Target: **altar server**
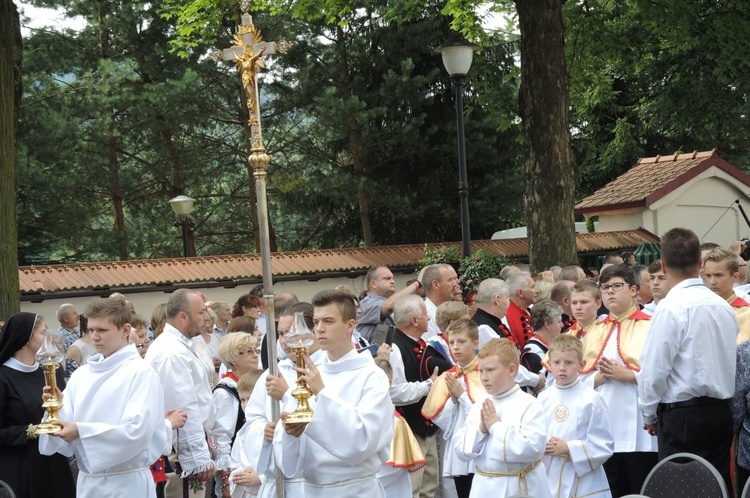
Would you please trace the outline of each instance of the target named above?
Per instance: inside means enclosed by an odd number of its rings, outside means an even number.
[[[549,352],[549,368],[555,380],[552,386],[541,393],[538,398],[544,406],[547,429],[547,442],[544,461],[552,495],[561,498],[573,498],[583,496],[595,498],[612,498],[607,477],[602,465],[613,454],[614,446],[610,418],[600,395],[590,387],[580,381],[578,372],[582,364],[583,353],[581,343],[573,334],[564,334],[551,341]]]
[[[85,366],[79,367],[71,378],[63,394],[63,407],[59,413],[61,430],[53,436],[40,436],[40,451],[44,454],[60,453],[68,456],[75,455],[80,469],[77,486],[77,497],[82,498],[105,496],[109,498],[156,497],[156,489],[149,467],[166,449],[171,438],[166,426],[163,392],[158,378],[153,370],[140,356],[134,345],[128,345],[131,312],[124,301],[114,298],[93,300],[86,310],[88,329],[98,353],[90,358]],[[50,394],[47,386],[44,398],[49,398]]]
[[[537,399],[521,390],[514,380],[519,364],[519,354],[515,345],[508,339],[491,339],[479,352],[479,368],[482,382],[489,397],[475,403],[468,415],[464,426],[453,439],[453,444],[460,458],[466,461],[473,460],[475,464],[475,474],[472,484],[470,498],[497,496],[529,495],[539,498],[551,498],[544,464],[542,460],[545,451],[546,431],[543,407]]]
[[[306,356],[306,369],[297,368],[314,395],[311,400],[314,414],[310,424],[277,424],[274,438],[274,451],[277,463],[287,476],[299,475],[300,470],[305,480],[305,498],[350,498],[355,496],[384,498],[384,489],[375,475],[388,457],[393,431],[393,407],[389,395],[389,382],[384,372],[376,366],[371,354],[359,354],[352,346],[351,337],[355,324],[356,309],[349,294],[336,290],[325,290],[315,295],[312,301],[314,308],[315,335],[320,346],[326,353],[318,367]],[[296,404],[294,400],[285,410],[292,411]],[[282,412],[282,420],[286,418],[286,413]]]

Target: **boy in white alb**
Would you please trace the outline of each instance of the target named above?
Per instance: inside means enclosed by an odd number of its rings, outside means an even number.
[[[449,441],[463,427],[467,416],[476,401],[486,398],[487,394],[481,382],[478,367],[478,361],[475,352],[479,342],[478,326],[471,319],[460,319],[452,322],[446,330],[451,353],[458,364],[437,378],[422,408],[422,415],[440,427],[444,432],[444,438]],[[459,458],[454,448],[449,444],[445,449],[443,461],[443,476],[453,477],[458,498],[465,498],[469,496],[474,475],[474,461],[465,461]]]
[[[286,476],[298,475],[300,471],[305,479],[305,498],[349,498],[357,496],[372,498],[384,498],[384,491],[376,475],[388,457],[393,433],[393,406],[389,396],[389,382],[384,372],[376,366],[371,354],[359,354],[352,346],[351,337],[355,324],[356,308],[349,294],[336,290],[319,291],[313,298],[315,333],[319,346],[326,353],[317,367],[308,356],[305,358],[307,369],[296,368],[314,395],[310,402],[315,414],[309,424],[277,424],[274,436],[274,453],[276,461]],[[296,407],[295,399],[282,411],[282,421]]]
[[[237,432],[234,442],[231,447],[230,464],[231,472],[228,479],[228,485],[232,498],[248,498],[258,496],[261,486],[265,479],[256,471],[257,463],[261,449],[260,445],[252,443],[257,439],[251,435],[252,427],[246,424]],[[241,376],[237,384],[237,389],[242,409],[245,409],[256,384],[263,371],[259,370],[252,370]],[[262,440],[263,434],[261,429],[260,437]]]
[[[77,485],[77,498],[107,497],[111,498],[156,497],[156,487],[149,468],[171,445],[170,433],[165,425],[164,397],[159,379],[153,370],[140,356],[134,345],[128,345],[131,312],[124,301],[114,298],[93,300],[87,308],[88,329],[98,353],[72,375],[63,394],[63,407],[59,413],[61,430],[54,435],[40,436],[40,453],[50,455],[56,452],[69,456],[75,455],[80,469]],[[46,387],[43,397],[48,399],[50,387]]]
[[[286,308],[280,315],[277,330],[279,343],[286,357],[278,363],[278,376],[271,376],[267,369],[261,376],[251,394],[245,409],[246,425],[242,430],[247,432],[242,437],[243,444],[252,451],[260,452],[256,469],[264,480],[257,495],[262,498],[276,498],[275,464],[272,445],[275,426],[272,415],[272,403],[279,403],[283,406],[295,400],[291,395],[292,390],[296,387],[297,373],[294,369],[296,365],[296,356],[286,342],[285,337],[291,330],[295,313],[301,313],[308,328],[313,329],[313,307],[310,303],[300,302]],[[285,498],[304,498],[304,480],[300,474],[284,477]],[[314,363],[319,363],[324,353],[315,340],[307,351]]]
[[[474,460],[475,470],[470,497],[509,496],[525,494],[539,498],[551,498],[545,468],[542,462],[546,441],[546,431],[543,407],[537,399],[521,390],[514,380],[519,364],[519,354],[517,348],[508,338],[490,340],[479,352],[479,369],[482,382],[489,397],[474,404],[467,417],[465,425],[453,438],[453,445],[459,457],[464,461]]]
[[[547,429],[547,442],[544,461],[547,471],[550,490],[553,496],[561,498],[574,498],[583,496],[595,498],[611,498],[608,480],[602,464],[613,455],[614,447],[612,429],[609,415],[600,395],[590,387],[580,381],[578,373],[582,364],[583,352],[581,343],[574,335],[564,334],[551,341],[549,352],[549,368],[556,381],[537,397],[544,407]]]

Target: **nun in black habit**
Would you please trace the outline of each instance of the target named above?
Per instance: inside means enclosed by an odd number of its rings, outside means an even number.
[[[10,485],[18,498],[75,498],[75,487],[68,459],[61,455],[41,456],[38,449],[38,439],[32,434],[33,426],[40,423],[45,413],[42,407],[42,392],[45,382],[43,370],[35,360],[35,354],[41,345],[47,328],[41,316],[32,313],[20,312],[10,317],[0,332],[0,479]],[[64,389],[63,369],[58,369],[57,382],[60,389]]]

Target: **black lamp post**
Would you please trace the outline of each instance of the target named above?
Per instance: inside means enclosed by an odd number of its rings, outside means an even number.
[[[441,54],[444,66],[454,82],[456,107],[457,133],[459,164],[459,192],[461,211],[461,224],[463,257],[471,256],[471,245],[468,200],[469,192],[466,161],[464,132],[463,109],[463,81],[471,66],[474,52],[480,48],[457,33],[453,33],[444,44],[436,48],[435,52]]]
[[[177,221],[175,225],[181,227],[182,231],[183,247],[183,253],[184,257],[189,257],[189,246],[188,242],[189,236],[189,231],[194,225],[189,216],[192,212],[195,199],[184,195],[180,195],[170,200],[169,202],[177,218]]]

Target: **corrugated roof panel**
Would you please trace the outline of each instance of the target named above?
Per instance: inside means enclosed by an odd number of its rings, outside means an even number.
[[[259,254],[189,258],[93,263],[22,267],[18,268],[21,294],[31,294],[53,292],[185,284],[201,282],[213,282],[262,279],[262,266]],[[383,264],[395,268],[415,267],[424,256],[424,244],[362,248],[353,248],[276,253],[272,255],[272,269],[275,276],[313,275],[366,270],[373,266]],[[643,229],[638,230],[581,234],[577,234],[577,248],[579,252],[599,251],[636,246],[643,242],[659,242],[658,237]],[[472,243],[474,251],[482,249],[492,254],[515,258],[527,256],[528,244],[525,238],[476,241]],[[429,244],[434,248],[460,245],[458,243]]]

